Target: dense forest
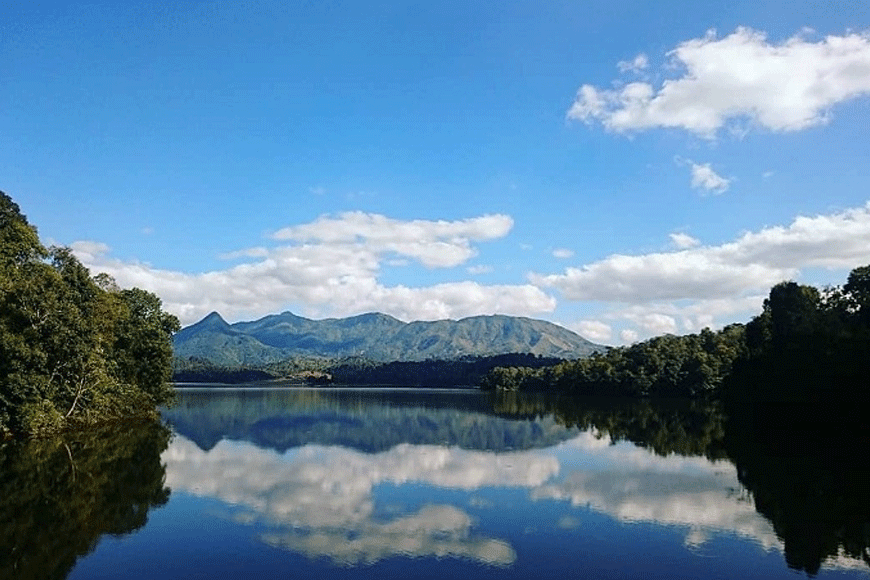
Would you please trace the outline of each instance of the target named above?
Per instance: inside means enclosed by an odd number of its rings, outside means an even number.
[[[173,363],[173,379],[180,383],[206,383],[231,385],[267,383],[285,385],[377,386],[438,387],[477,386],[494,369],[500,367],[521,367],[530,369],[554,366],[565,359],[526,353],[515,353],[487,356],[468,355],[446,360],[434,359],[419,361],[380,362],[361,357],[327,358],[293,357],[282,361],[252,366],[219,366],[198,357],[183,359],[176,358]]]
[[[174,391],[169,383],[172,354],[171,335],[179,329],[178,318],[163,311],[160,298],[138,288],[120,289],[108,275],[92,276],[67,247],[43,247],[36,231],[10,197],[0,191],[0,435],[31,435],[123,417],[154,414],[156,406],[171,400]]]
[[[540,368],[509,366],[493,369],[481,382],[484,387],[512,390],[556,390],[572,394],[643,397],[652,396],[703,397],[778,400],[811,401],[830,396],[867,398],[869,392],[867,379],[870,368],[870,265],[853,269],[844,286],[822,290],[792,282],[782,282],[772,288],[761,313],[746,324],[733,324],[716,332],[706,329],[697,334],[681,336],[665,335],[577,360]]]

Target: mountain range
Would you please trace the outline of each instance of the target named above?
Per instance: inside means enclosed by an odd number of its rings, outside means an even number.
[[[281,361],[296,357],[318,357],[329,358],[358,357],[380,362],[403,361],[419,361],[433,359],[449,360],[465,356],[488,356],[511,353],[529,353],[549,357],[577,359],[605,349],[564,328],[546,321],[501,315],[478,316],[455,320],[403,322],[385,314],[373,313],[339,319],[312,320],[286,312],[267,316],[255,321],[228,324],[218,313],[213,312],[200,321],[179,331],[174,338],[175,359],[200,359],[215,365],[250,367]]]

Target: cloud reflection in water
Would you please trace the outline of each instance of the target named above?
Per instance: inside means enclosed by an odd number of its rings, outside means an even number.
[[[487,486],[508,486],[530,488],[538,487],[558,473],[558,459],[544,452],[519,452],[498,454],[429,445],[399,445],[388,451],[371,455],[339,447],[305,446],[283,456],[243,444],[221,442],[207,453],[179,435],[165,454],[168,486],[202,496],[213,497],[251,512],[246,519],[280,527],[280,533],[263,534],[263,541],[314,557],[325,556],[340,564],[372,563],[394,555],[466,557],[489,565],[506,566],[516,559],[515,551],[504,541],[476,536],[472,517],[455,506],[427,505],[417,511],[385,522],[376,517],[373,490],[379,484],[421,483],[438,487],[471,491]]]

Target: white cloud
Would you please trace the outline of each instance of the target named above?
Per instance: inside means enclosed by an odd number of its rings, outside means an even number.
[[[432,221],[422,220],[404,221],[392,219],[382,215],[359,212],[346,212],[337,217],[323,216],[311,223],[283,228],[273,234],[273,239],[303,243],[357,246],[363,244],[373,252],[390,252],[416,259],[428,267],[452,267],[460,264],[477,254],[471,246],[472,241],[489,240],[504,237],[513,226],[513,221],[509,216],[498,214],[457,221]]]
[[[563,274],[543,275],[532,274],[530,278],[533,283],[546,287],[556,287],[569,300],[612,302],[643,303],[659,300],[675,300],[736,295],[760,285],[770,286],[795,274],[797,269],[757,263],[745,263],[725,254],[724,247],[709,248],[705,247],[674,252],[649,254],[636,256],[615,255],[579,268],[567,268]]]
[[[693,300],[741,297],[764,290],[783,280],[792,278],[804,267],[853,268],[866,262],[870,245],[870,203],[862,207],[834,214],[811,217],[798,217],[788,226],[777,226],[743,234],[736,241],[716,246],[699,246],[676,251],[636,255],[614,255],[581,267],[567,268],[564,273],[550,275],[530,274],[530,281],[541,286],[558,288],[567,299],[645,304],[666,300]]]
[[[690,159],[677,155],[673,159],[678,166],[689,167],[691,172],[691,187],[704,193],[709,193],[714,195],[724,193],[730,187],[731,179],[725,178],[714,171],[710,163],[697,163]]]
[[[669,334],[675,334],[677,331],[677,325],[676,321],[673,317],[659,313],[649,313],[638,318],[637,323],[650,334],[656,335]]]
[[[565,259],[573,257],[574,253],[572,250],[564,248],[558,248],[552,251],[552,255],[557,258],[561,259]]]
[[[639,339],[639,335],[636,330],[627,329],[620,331],[620,337],[624,344],[630,344],[635,342]]]
[[[595,320],[583,320],[573,325],[569,325],[572,329],[585,338],[592,341],[601,343],[609,341],[612,335],[612,330],[611,326],[603,322]]]
[[[193,274],[156,268],[147,264],[112,259],[107,245],[94,242],[77,242],[71,245],[82,262],[94,272],[107,272],[123,287],[136,286],[153,292],[161,297],[167,310],[179,316],[184,324],[192,323],[214,310],[228,318],[257,317],[290,307],[303,309],[302,313],[311,316],[343,316],[379,310],[405,320],[428,320],[496,313],[527,316],[554,310],[556,300],[532,284],[506,285],[485,285],[470,281],[447,282],[416,288],[401,285],[387,286],[379,281],[381,266],[400,260],[414,260],[428,267],[459,265],[477,252],[472,243],[506,235],[513,223],[509,217],[497,215],[452,222],[418,220],[405,222],[371,214],[352,213],[336,218],[321,218],[312,223],[283,229],[275,234],[276,238],[296,242],[271,248],[256,248],[225,254],[226,259],[249,257],[250,261],[222,270]]]
[[[696,189],[700,189],[710,193],[719,194],[723,193],[728,190],[731,180],[724,178],[716,173],[711,167],[710,163],[702,164],[691,163],[691,170],[692,175],[691,184],[692,188]]]
[[[627,324],[631,326],[620,331],[619,336],[622,344],[629,344],[639,340],[664,333],[680,334],[689,333],[696,333],[706,327],[715,328],[721,325],[721,321],[730,322],[735,320],[746,321],[760,312],[763,302],[767,295],[766,291],[762,293],[723,298],[690,300],[681,302],[668,302],[658,301],[645,304],[639,304],[613,309],[603,316],[614,324]]]
[[[529,274],[530,281],[543,287],[555,288],[568,300],[599,303],[603,308],[598,320],[609,325],[624,344],[666,332],[678,334],[696,332],[706,327],[716,328],[726,323],[748,320],[758,313],[771,286],[783,280],[796,279],[803,269],[816,267],[847,270],[867,263],[870,244],[870,203],[864,206],[837,213],[812,217],[798,216],[790,225],[770,227],[742,234],[734,241],[715,246],[703,246],[694,238],[685,234],[669,234],[677,250],[635,255],[613,255],[585,265],[567,268],[560,274]]]
[[[669,236],[675,246],[679,249],[688,249],[700,245],[700,241],[687,234],[678,232],[669,234]]]
[[[354,530],[350,538],[347,530],[323,529],[305,533],[292,528],[281,533],[265,533],[260,538],[267,544],[302,554],[312,559],[326,557],[338,566],[350,567],[362,564],[370,565],[382,560],[398,556],[413,557],[463,558],[496,567],[508,567],[516,561],[516,553],[507,542],[484,537],[474,537],[471,532],[473,521],[466,513],[452,506],[424,506],[417,513],[385,523],[372,522],[364,529]]]
[[[616,64],[620,72],[638,72],[646,69],[649,63],[648,58],[645,54],[641,53],[630,61],[620,61]]]
[[[803,32],[780,43],[770,43],[763,32],[741,27],[721,39],[712,31],[703,37],[682,42],[667,55],[671,58],[670,68],[683,71],[681,76],[664,80],[659,87],[643,82],[633,82],[616,89],[600,89],[588,84],[581,86],[567,116],[585,122],[600,121],[607,129],[619,132],[669,127],[683,129],[710,139],[725,126],[740,129],[739,124],[746,121],[773,131],[794,131],[825,123],[830,117],[830,107],[870,93],[870,38],[867,34],[849,33],[842,36],[830,35],[816,42],[806,40]]]
[[[701,457],[682,456],[673,454],[666,457],[656,456],[650,451],[625,442],[612,444],[609,437],[598,438],[594,432],[585,432],[563,445],[577,450],[574,469],[563,466],[558,477],[532,489],[532,499],[558,499],[570,501],[572,505],[594,510],[624,522],[650,522],[682,529],[686,545],[697,545],[705,542],[712,534],[724,532],[751,538],[766,549],[779,548],[781,545],[768,521],[758,514],[751,499],[733,494],[740,487],[734,467],[726,461],[711,461]]]
[[[110,247],[103,243],[92,241],[78,241],[70,244],[70,248],[79,259],[84,262],[92,261],[105,254],[110,251]]]

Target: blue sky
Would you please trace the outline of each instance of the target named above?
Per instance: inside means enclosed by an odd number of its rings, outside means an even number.
[[[215,309],[232,322],[286,310],[314,318],[381,311],[407,321],[502,313],[554,320],[600,343],[622,344],[664,332],[685,333],[747,319],[757,313],[770,285],[786,278],[818,285],[841,284],[852,267],[870,263],[870,132],[870,11],[864,2],[610,2],[174,2],[4,2],[0,32],[0,188],[13,197],[47,242],[71,246],[92,271],[108,271],[123,285],[153,290],[188,325]]]

